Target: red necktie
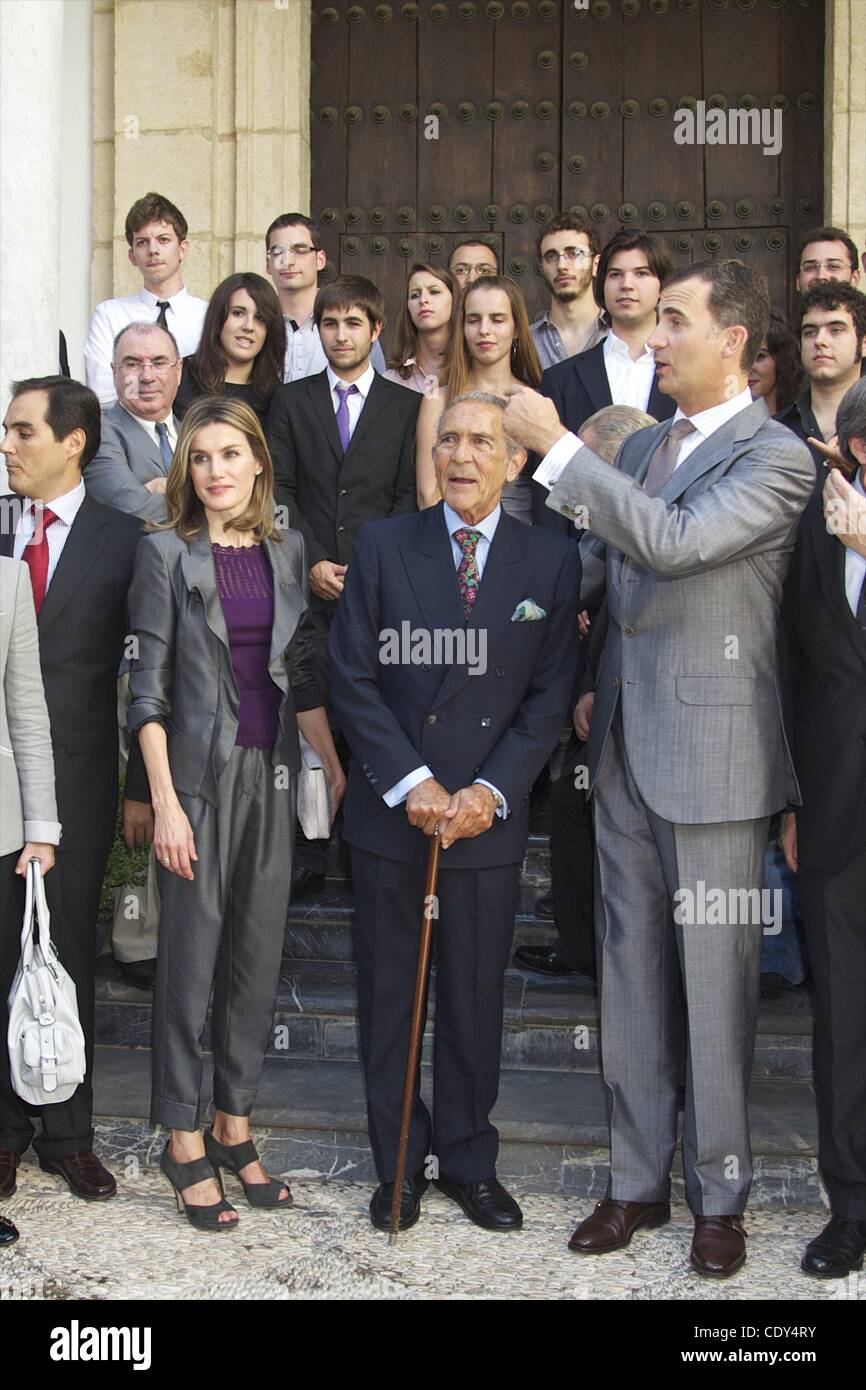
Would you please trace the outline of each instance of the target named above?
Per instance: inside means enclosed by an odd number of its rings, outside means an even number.
[[[49,555],[47,529],[58,517],[47,507],[39,510],[35,506],[32,510],[35,528],[32,540],[25,546],[22,557],[30,570],[35,610],[38,617],[45,596],[49,562]]]

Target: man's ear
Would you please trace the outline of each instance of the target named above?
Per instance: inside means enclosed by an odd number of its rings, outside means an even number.
[[[372,330],[371,342],[375,342],[379,337],[383,327],[383,321],[377,321]]]
[[[182,261],[186,259],[189,249],[189,240],[183,240],[179,242],[180,261]]]
[[[528,456],[527,450],[522,447],[508,455],[507,481],[511,482],[518,477],[526,463]]]

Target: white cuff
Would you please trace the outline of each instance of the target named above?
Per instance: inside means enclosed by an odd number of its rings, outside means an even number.
[[[509,811],[507,802],[499,789],[485,779],[478,777],[474,779],[474,784],[482,785],[491,790],[498,799],[496,807],[496,814],[499,818],[503,819],[507,818]]]
[[[37,820],[24,820],[23,829],[25,842],[59,845],[61,837],[61,823]]]
[[[533,475],[533,479],[549,490],[553,488],[564,470],[577,451],[584,446],[575,434],[569,432],[560,438],[547,453]]]
[[[431,771],[426,765],[416,769],[405,777],[384,794],[383,800],[388,807],[392,808],[400,804],[405,800],[412,789],[426,779],[434,777]]]

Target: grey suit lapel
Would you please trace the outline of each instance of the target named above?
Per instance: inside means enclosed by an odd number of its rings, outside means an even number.
[[[107,413],[127,440],[135,453],[144,454],[148,460],[160,474],[166,475],[167,471],[161,452],[146,427],[118,403]]]
[[[271,566],[274,596],[274,616],[269,657],[269,669],[272,679],[285,692],[288,688],[288,681],[283,654],[295,635],[306,605],[302,590],[292,570],[289,558],[287,541],[266,540],[264,546]]]
[[[181,558],[181,571],[190,593],[198,593],[203,603],[207,623],[214,636],[223,644],[230,657],[230,644],[222,606],[217,586],[210,541],[207,530],[204,526],[188,544],[188,548]]]
[[[666,502],[674,501],[705,473],[729,458],[735,443],[751,438],[770,416],[764,401],[759,399],[738,413],[710,435],[677,469],[659,494]],[[652,451],[644,459],[643,469],[639,481],[644,482]],[[665,438],[672,425],[672,420],[667,426]]]

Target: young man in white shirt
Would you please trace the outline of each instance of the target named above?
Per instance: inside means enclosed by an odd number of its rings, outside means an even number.
[[[93,312],[84,350],[86,382],[96,392],[103,407],[112,406],[117,399],[112,369],[113,347],[118,332],[131,322],[152,321],[169,330],[177,343],[181,358],[191,355],[198,346],[207,305],[205,300],[192,296],[183,284],[182,265],[189,251],[187,222],[183,215],[168,199],[157,193],[149,193],[134,203],[127,215],[125,226],[129,260],[141,273],[143,284],[139,293],[103,301]]]
[[[326,267],[327,255],[321,245],[318,228],[312,220],[300,213],[286,213],[271,222],[266,234],[266,270],[278,293],[286,327],[286,352],[283,376],[284,384],[320,373],[328,364],[313,313],[318,286],[318,275]],[[387,366],[380,344],[374,341],[370,363],[375,371],[384,372]]]

